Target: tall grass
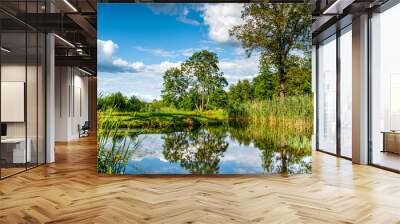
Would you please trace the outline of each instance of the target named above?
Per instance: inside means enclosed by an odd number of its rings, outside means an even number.
[[[119,129],[121,123],[120,119],[116,118],[113,114],[112,110],[102,113],[98,113],[98,132],[97,139],[98,143],[97,154],[97,170],[99,173],[116,174],[122,174],[124,173],[129,161],[133,154],[140,146],[140,142],[133,136],[127,137],[128,136],[126,132],[121,132]]]
[[[230,118],[239,119],[245,119],[251,122],[258,123],[278,124],[282,125],[299,126],[307,126],[311,127],[313,122],[313,99],[312,95],[304,95],[300,96],[292,96],[286,97],[282,103],[279,98],[275,98],[268,100],[247,102],[243,103],[234,104],[229,108],[228,113]]]

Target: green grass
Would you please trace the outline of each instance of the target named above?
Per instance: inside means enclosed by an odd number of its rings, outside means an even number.
[[[228,110],[229,116],[233,118],[244,119],[248,120],[249,122],[256,123],[282,124],[290,126],[312,126],[313,120],[313,99],[312,95],[304,95],[300,96],[292,96],[286,97],[283,104],[281,103],[279,98],[274,98],[270,100],[256,101],[241,103],[233,106]]]
[[[149,132],[154,133],[170,132],[178,129],[205,126],[214,126],[221,125],[231,120],[243,120],[250,123],[259,124],[277,125],[291,127],[312,127],[313,121],[313,99],[312,95],[304,95],[302,96],[294,96],[286,97],[283,105],[278,98],[269,100],[246,102],[239,102],[225,110],[195,111],[184,111],[169,107],[158,108],[158,111],[150,112],[113,112],[112,116],[119,121],[119,128],[134,133],[140,132],[145,133]],[[106,112],[99,112],[100,114]]]
[[[112,116],[120,121],[119,128],[124,129],[128,129],[132,130],[139,129],[150,129],[162,131],[165,131],[169,129],[173,129],[187,127],[207,126],[218,125],[222,124],[227,121],[227,116],[225,112],[221,110],[205,111],[180,111],[171,109],[168,111],[165,110],[157,112],[114,112]]]

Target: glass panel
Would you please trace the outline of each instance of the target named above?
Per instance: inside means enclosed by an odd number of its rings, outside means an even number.
[[[352,158],[352,37],[351,26],[342,31],[340,39],[340,70],[341,68],[340,77],[340,109],[341,131],[341,155],[347,157]]]
[[[45,61],[46,57],[45,50],[45,35],[40,33],[39,35],[38,56],[39,60],[38,65],[38,163],[41,164],[45,163]]]
[[[371,57],[372,59],[371,96],[372,144],[372,163],[393,169],[400,170],[400,100],[400,66],[398,54],[400,51],[400,45],[397,43],[400,38],[400,32],[394,28],[398,26],[398,21],[400,21],[400,5],[397,5],[392,8],[380,14],[374,15],[371,20],[372,30],[372,53]]]
[[[31,157],[27,164],[28,168],[33,167],[37,165],[38,155],[37,139],[38,125],[38,118],[37,120],[38,113],[37,102],[38,94],[37,96],[38,74],[38,66],[37,68],[38,60],[38,48],[37,50],[38,42],[38,36],[36,32],[27,32],[28,44],[28,53],[27,57],[28,61],[27,66],[27,97],[26,101],[27,105],[26,111],[27,109],[27,149],[32,152],[27,154]]]
[[[318,114],[319,124],[318,143],[319,149],[332,153],[336,153],[336,40],[336,36],[334,36],[319,45],[318,52]]]
[[[30,157],[31,155],[30,162],[28,159],[27,167],[30,168],[37,166],[38,162],[38,106],[38,65],[39,61],[38,54],[39,37],[37,32],[34,30],[27,30],[27,89],[26,100],[27,108],[26,106],[27,114],[27,151],[31,150]],[[37,0],[32,2],[27,2],[26,13],[37,13],[39,10],[39,6]],[[30,20],[37,20],[38,17],[34,17]],[[34,23],[38,21],[30,21]]]
[[[23,22],[16,20],[1,12],[0,13],[0,34],[1,56],[0,60],[1,70],[1,104],[2,140],[0,146],[0,177],[3,178],[35,166],[39,163],[45,163],[45,76],[44,72],[45,58],[45,35],[34,30],[30,30]],[[14,14],[31,13],[43,13],[45,9],[45,0],[38,1],[0,1],[0,7],[5,8]]]
[[[31,151],[26,149],[26,137],[25,102],[26,80],[27,69],[26,64],[26,32],[16,33],[2,33],[1,38],[2,48],[8,50],[1,50],[1,108],[2,136],[1,145],[2,177],[8,176],[25,170],[26,161],[30,161],[31,155]]]

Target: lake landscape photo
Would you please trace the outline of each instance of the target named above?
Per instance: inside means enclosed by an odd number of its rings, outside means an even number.
[[[97,101],[98,121],[98,142],[97,169],[99,173],[114,174],[189,174],[202,175],[225,174],[272,174],[287,175],[311,173],[311,141],[313,133],[313,97],[312,93],[310,39],[309,34],[311,19],[308,6],[301,4],[274,4],[262,3],[149,4],[98,4],[98,97]]]

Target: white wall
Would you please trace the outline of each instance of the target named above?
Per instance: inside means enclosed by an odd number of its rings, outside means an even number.
[[[69,67],[56,67],[56,76],[55,107],[55,141],[67,141],[79,138],[78,125],[83,125],[85,121],[88,121],[88,78],[81,72],[75,68]]]

